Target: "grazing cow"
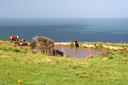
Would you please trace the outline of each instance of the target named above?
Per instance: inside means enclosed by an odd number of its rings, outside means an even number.
[[[75,47],[79,47],[79,45],[76,39],[73,39],[72,42]]]
[[[18,40],[19,36],[13,35],[14,36],[10,36],[9,39],[11,42],[19,43],[18,42]]]

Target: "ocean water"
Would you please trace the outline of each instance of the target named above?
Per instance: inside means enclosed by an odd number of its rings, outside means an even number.
[[[50,38],[56,41],[62,42],[63,41],[70,41],[75,38],[79,41],[96,42],[100,41],[101,42],[128,42],[128,19],[0,19],[0,38],[9,39],[7,38],[11,35],[18,35],[20,39],[23,38],[24,38],[29,41],[33,39],[34,36],[45,36]]]

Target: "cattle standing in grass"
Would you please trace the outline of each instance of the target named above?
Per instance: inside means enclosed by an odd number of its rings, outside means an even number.
[[[10,36],[9,39],[11,42],[15,42],[17,44],[18,43],[18,39],[19,37],[15,35],[14,36]]]

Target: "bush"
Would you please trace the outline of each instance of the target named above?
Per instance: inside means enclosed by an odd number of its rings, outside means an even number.
[[[44,36],[37,36],[33,38],[34,40],[30,45],[31,48],[35,48],[35,47],[41,51],[41,53],[45,54],[46,55],[53,55],[54,41]]]
[[[31,41],[30,44],[30,48],[33,49],[35,47],[36,43],[37,42]]]
[[[74,45],[71,41],[69,47],[72,48],[74,47]]]

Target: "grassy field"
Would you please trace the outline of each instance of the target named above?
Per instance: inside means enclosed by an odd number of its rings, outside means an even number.
[[[127,85],[128,83],[128,56],[121,53],[124,53],[120,51],[114,52],[112,52],[107,55],[102,56],[98,56],[91,58],[79,59],[75,59],[63,57],[47,56],[42,55],[38,53],[32,51],[27,47],[21,47],[13,44],[7,41],[2,41],[1,39],[0,44],[0,85]]]
[[[88,44],[97,45],[95,44],[100,45],[102,45],[115,46],[128,47],[128,43],[123,42],[117,43],[104,42],[78,42],[81,44]]]

